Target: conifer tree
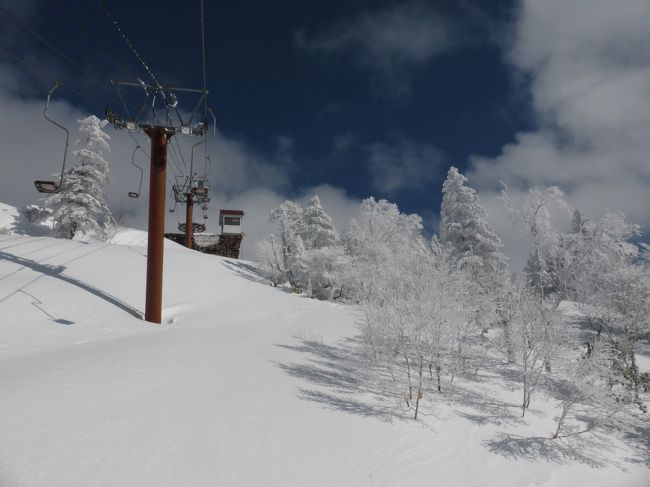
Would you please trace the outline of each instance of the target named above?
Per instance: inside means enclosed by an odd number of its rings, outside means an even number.
[[[465,185],[467,178],[460,173],[457,168],[451,166],[448,172],[447,178],[443,185],[443,195],[440,230],[441,241],[451,246],[451,255],[460,268],[470,268],[478,273],[495,275],[505,270],[507,266],[505,257],[501,251],[503,246],[500,239],[486,220],[486,213],[481,205],[475,190]]]
[[[80,148],[72,153],[78,164],[66,170],[59,192],[46,198],[45,205],[52,210],[53,224],[52,234],[57,237],[72,239],[80,234],[102,239],[106,239],[109,228],[115,223],[106,201],[105,190],[108,180],[108,163],[103,157],[104,152],[110,150],[108,142],[110,138],[102,129],[108,123],[92,115],[79,121],[82,138],[76,142]]]
[[[331,247],[336,244],[337,236],[331,218],[324,210],[318,196],[314,196],[309,202],[303,213],[304,223],[303,240],[307,249],[318,249],[326,247]]]

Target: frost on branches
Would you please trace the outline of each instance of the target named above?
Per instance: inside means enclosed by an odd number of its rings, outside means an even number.
[[[79,148],[73,154],[77,164],[67,169],[64,175],[60,191],[46,198],[45,205],[52,210],[53,226],[52,234],[57,237],[70,239],[80,236],[88,236],[100,239],[106,239],[110,228],[114,225],[114,219],[106,202],[105,189],[108,182],[108,163],[103,157],[103,153],[110,150],[108,142],[110,137],[102,130],[108,121],[100,121],[96,116],[92,115],[79,121],[80,125],[79,131],[82,136],[77,142]]]

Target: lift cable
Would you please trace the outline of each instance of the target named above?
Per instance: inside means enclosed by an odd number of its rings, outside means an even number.
[[[207,120],[207,85],[206,62],[205,33],[205,15],[204,0],[200,0],[200,13],[201,35],[202,59],[203,81],[203,86],[204,94],[203,98],[204,110],[204,121]],[[207,151],[207,140],[208,136],[206,130],[204,149],[204,170],[207,176],[207,162],[208,158]]]
[[[52,5],[59,9],[71,24],[97,45],[97,46],[113,64],[118,70],[121,69],[125,71],[131,78],[135,79],[137,78],[125,64],[124,62],[119,61],[113,51],[102,43],[92,32],[73,16],[71,12],[56,0],[46,0]],[[110,83],[128,118],[131,118],[129,109],[120,90],[118,85],[111,80]]]
[[[200,0],[200,12],[201,34],[202,56],[203,83],[203,91],[205,95],[207,92],[207,86],[206,63],[205,34],[204,7],[204,0]],[[203,96],[204,112],[204,118],[207,118],[207,96]]]
[[[184,167],[186,172],[188,172],[190,171],[189,167],[186,162],[181,149],[180,144],[177,138],[174,138],[174,140],[176,144]]]
[[[117,20],[112,13],[103,0],[99,0],[99,4],[103,8],[105,12],[112,22],[114,26],[125,42],[129,47],[135,56],[139,61],[149,75],[153,81],[157,86],[161,86],[161,84],[151,70],[147,64],[141,56],[138,51],[135,47],[130,39],[122,29],[119,24]]]
[[[24,22],[4,7],[0,6],[0,13],[2,13],[11,20],[14,24],[40,41],[40,42],[48,47],[63,59],[82,73],[88,77],[94,79],[102,88],[106,93],[110,93],[113,97],[113,93],[109,91],[105,85],[105,81],[100,79],[96,76],[86,70],[86,69],[63,52],[46,39],[32,29]]]
[[[171,150],[170,150],[169,154],[171,155],[171,159],[176,168],[175,175],[188,173],[187,172],[187,170],[181,167],[180,161],[173,144],[170,143],[169,146]]]
[[[86,101],[103,109],[105,105],[94,100],[85,95],[77,89],[48,72],[28,61],[22,58],[17,54],[2,46],[0,46],[0,51],[3,52],[15,60],[23,64],[50,81],[58,82],[59,84]]]
[[[117,59],[117,55],[109,48],[105,45],[94,35],[90,29],[84,26],[82,22],[76,19],[69,10],[56,0],[46,0],[51,4],[61,11],[63,15],[67,18],[69,22],[97,45],[106,55],[106,57],[112,61],[116,68],[124,70],[132,79],[136,79],[138,77],[132,73],[130,69]]]

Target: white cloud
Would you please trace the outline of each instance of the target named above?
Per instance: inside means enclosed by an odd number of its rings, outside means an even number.
[[[450,20],[445,18],[428,4],[421,1],[411,1],[393,5],[381,10],[363,13],[353,18],[345,20],[322,32],[310,36],[301,31],[296,37],[298,46],[306,50],[335,53],[350,52],[361,66],[379,75],[379,79],[397,95],[407,94],[410,89],[406,70],[429,62],[437,56],[450,50],[456,42]]]
[[[634,221],[650,228],[650,136],[650,30],[646,27],[650,14],[650,3],[646,0],[577,0],[569,2],[562,0],[523,0],[508,57],[518,76],[523,74],[529,81],[528,85],[539,130],[517,134],[515,142],[505,146],[500,156],[492,159],[478,157],[472,158],[471,183],[481,190],[483,201],[491,201],[500,179],[506,182],[512,192],[520,192],[536,185],[557,185],[565,192],[570,203],[594,216],[608,210],[622,210]]]
[[[429,144],[422,144],[400,137],[396,137],[391,145],[381,142],[377,142],[369,146],[369,154],[368,169],[372,186],[385,195],[391,195],[399,191],[409,189],[420,189],[429,186],[440,177],[440,172],[443,166],[443,156],[440,150]]]

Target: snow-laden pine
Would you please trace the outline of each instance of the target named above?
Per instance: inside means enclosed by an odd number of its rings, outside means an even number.
[[[52,234],[56,237],[71,239],[79,235],[86,235],[105,240],[114,222],[112,214],[107,204],[105,192],[109,172],[108,163],[102,155],[110,150],[108,142],[111,138],[102,129],[108,123],[92,115],[79,121],[81,137],[77,142],[79,148],[72,153],[77,164],[66,169],[59,192],[46,197],[44,204],[52,211],[53,225]]]
[[[460,267],[469,267],[479,274],[496,276],[507,268],[506,258],[502,252],[503,245],[499,237],[488,222],[486,213],[480,202],[475,190],[467,185],[467,178],[460,173],[453,165],[449,170],[442,189],[443,196],[440,217],[440,238],[442,242],[450,246],[452,255]]]

